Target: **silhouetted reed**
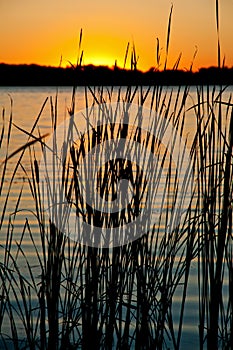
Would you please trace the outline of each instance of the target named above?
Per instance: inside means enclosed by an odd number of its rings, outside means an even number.
[[[232,111],[231,98],[227,101],[223,101],[224,89],[213,89],[211,92],[208,87],[205,93],[201,87],[198,91],[198,103],[195,108],[196,110],[197,123],[198,191],[200,211],[199,234],[199,282],[200,324],[199,328],[200,334],[200,348],[204,347],[205,338],[207,337],[207,349],[214,349],[222,348],[227,349],[231,348],[232,330],[232,306],[230,294],[224,296],[224,289],[227,283],[231,289],[231,263],[230,263],[232,247],[232,150]]]
[[[164,209],[159,221],[152,229],[133,242],[110,249],[84,246],[71,240],[49,221],[44,212],[44,194],[40,186],[40,175],[36,147],[45,149],[44,136],[34,134],[38,119],[30,132],[26,132],[29,138],[25,146],[6,156],[6,161],[2,163],[2,183],[8,160],[18,157],[13,175],[17,173],[17,168],[21,167],[25,175],[34,203],[33,215],[37,223],[36,235],[30,224],[30,220],[26,218],[22,233],[15,248],[14,237],[18,228],[13,226],[19,212],[22,189],[13,215],[11,215],[4,249],[5,257],[1,264],[1,313],[3,321],[9,323],[8,336],[16,349],[25,345],[31,349],[42,348],[67,349],[80,347],[89,350],[94,342],[96,348],[125,348],[147,349],[152,348],[163,349],[170,337],[174,348],[179,348],[182,334],[183,315],[191,261],[197,253],[195,249],[196,217],[190,207],[183,223],[170,232],[165,230],[172,219],[172,214],[165,205],[166,200],[176,201],[172,188],[176,188],[177,178],[173,179],[169,161],[165,187],[171,195],[170,199],[164,197]],[[77,147],[70,149],[70,168],[64,167],[62,182],[68,197],[73,191],[76,205],[77,214],[85,220],[109,227],[117,227],[122,222],[127,222],[134,219],[140,211],[147,184],[143,182],[143,170],[124,160],[110,160],[98,173],[98,182],[101,195],[108,199],[117,197],[117,183],[120,178],[130,179],[134,192],[133,200],[125,211],[105,217],[98,211],[94,212],[81,198],[75,170],[87,151],[117,134],[119,138],[130,138],[140,143],[146,144],[154,153],[156,144],[152,136],[141,129],[140,124],[135,124],[133,129],[126,124],[112,123],[108,125],[104,119],[101,126],[86,135],[81,136]],[[150,105],[182,135],[185,111],[185,101],[188,95],[188,89],[184,90],[183,95],[176,98],[175,109],[171,102],[173,92],[163,95],[160,87],[153,90],[151,95],[147,89],[129,87],[123,96],[119,90],[119,98],[131,103],[138,97],[142,104],[152,95]],[[173,298],[178,288],[181,294],[181,305],[178,332],[173,323]],[[90,93],[86,100],[92,99],[92,104],[102,104],[106,99],[104,90],[94,91],[90,89]],[[34,252],[33,264],[23,247],[26,235],[30,241]],[[55,105],[51,102],[51,129],[55,131],[57,122],[56,96]],[[29,155],[30,168],[26,169],[23,164],[23,156],[26,151]],[[2,333],[2,342],[7,348],[7,337]],[[19,323],[23,329],[23,337],[18,333]],[[165,166],[166,152],[161,154]],[[26,271],[21,271],[21,264],[26,265]],[[2,223],[6,218],[6,214],[3,210]],[[10,119],[8,138],[12,124]],[[70,181],[70,169],[74,169]],[[111,89],[108,93],[111,102]],[[74,105],[75,90],[72,100]],[[183,167],[181,158],[179,166]]]

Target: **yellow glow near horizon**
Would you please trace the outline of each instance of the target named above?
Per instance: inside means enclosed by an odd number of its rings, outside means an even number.
[[[114,62],[111,61],[113,60],[107,57],[101,56],[97,57],[99,56],[92,56],[91,58],[87,60],[88,59],[84,60],[84,63],[85,65],[92,64],[96,66],[107,66],[111,67],[114,66]]]
[[[63,58],[63,66],[67,66],[69,61],[76,63],[79,34],[80,28],[83,28],[83,36],[82,47],[84,51],[84,63],[89,64],[113,66],[116,60],[119,67],[123,66],[126,47],[128,42],[134,43],[139,57],[138,68],[145,71],[156,65],[156,38],[160,38],[161,58],[161,69],[165,59],[167,27],[171,3],[171,0],[149,0],[143,3],[138,0],[120,0],[116,3],[105,0],[65,0],[42,0],[35,2],[28,0],[1,0],[0,23],[0,39],[1,45],[0,62],[15,64],[24,63],[28,64],[32,63],[59,66],[61,54]],[[205,67],[217,64],[217,41],[215,15],[215,2],[198,0],[194,2],[187,1],[173,0],[173,11],[168,61],[168,68],[172,68],[181,51],[182,55],[180,65],[181,69],[189,68],[196,45],[198,48],[198,53],[194,65],[194,69]],[[226,66],[233,67],[233,47],[232,43],[233,23],[232,19],[233,2],[220,2],[220,23],[221,55],[226,57]],[[130,68],[130,51],[129,53],[127,68]]]

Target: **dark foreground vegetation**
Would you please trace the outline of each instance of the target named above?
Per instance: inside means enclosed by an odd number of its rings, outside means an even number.
[[[95,66],[91,65],[80,67],[75,69],[71,67],[67,68],[63,68],[47,67],[35,65],[9,65],[1,63],[0,66],[0,86],[73,86],[75,84],[79,86],[88,86],[92,85],[99,86],[103,85],[108,86],[117,86],[144,85],[148,86],[153,85],[227,85],[233,85],[233,68],[216,68],[218,67],[202,68],[197,72],[178,70],[164,70],[160,71],[152,69],[146,72],[142,72],[136,69],[127,70],[116,67],[111,69],[104,66]]]
[[[179,173],[183,166],[181,153],[174,178],[170,162],[165,166],[166,152],[160,154],[160,148],[156,149],[152,134],[142,132],[139,118],[132,131],[125,123],[107,124],[103,116],[102,125],[92,127],[92,134],[82,135],[75,148],[70,144],[69,168],[66,161],[63,165],[62,189],[76,207],[77,215],[87,222],[94,223],[99,227],[119,227],[123,223],[134,220],[140,210],[144,194],[151,185],[142,181],[145,170],[119,159],[109,159],[98,173],[98,182],[101,193],[106,198],[117,196],[116,187],[119,177],[126,176],[131,182],[134,193],[133,200],[125,211],[106,218],[99,211],[93,212],[91,207],[82,199],[76,169],[88,150],[117,135],[116,140],[123,137],[143,144],[160,157],[165,171],[164,198],[160,219],[148,231],[141,227],[143,234],[133,242],[113,248],[91,247],[72,240],[50,222],[44,210],[44,196],[55,184],[49,183],[42,191],[39,169],[39,161],[36,150],[45,147],[38,125],[48,98],[44,104],[30,131],[20,130],[28,136],[28,142],[12,153],[11,134],[14,126],[13,113],[2,125],[0,144],[4,157],[1,166],[1,203],[0,226],[1,231],[0,290],[0,349],[82,349],[86,350],[95,349],[181,349],[183,339],[187,339],[184,320],[190,277],[194,264],[196,270],[195,287],[198,292],[197,307],[199,319],[193,325],[192,331],[199,335],[198,349],[232,349],[233,335],[233,237],[232,232],[233,170],[232,152],[233,142],[232,130],[233,120],[232,97],[225,99],[225,89],[210,87],[198,87],[195,100],[191,108],[196,118],[196,128],[190,151],[190,157],[194,178],[186,178],[193,183],[184,220],[171,229],[171,221],[176,220],[177,190],[180,180]],[[161,120],[172,124],[179,136],[183,137],[183,127],[187,119],[186,103],[189,95],[189,87],[171,91],[161,87],[145,88],[129,88],[122,92],[120,88],[117,95],[122,102],[143,105],[147,100],[155,114],[165,119],[152,119],[152,126],[160,125]],[[102,88],[94,91],[90,87],[85,94],[90,107],[104,105],[112,99],[112,90]],[[51,130],[55,130],[57,121],[57,96],[50,98],[51,110]],[[25,189],[29,188],[30,206],[28,210],[21,207]],[[25,175],[18,190],[14,190],[14,183],[19,171]],[[75,103],[75,88],[69,113],[73,115]],[[151,179],[159,175],[154,165]],[[186,194],[184,186],[182,196]],[[192,334],[188,338],[192,343]],[[24,163],[29,158],[29,164]]]

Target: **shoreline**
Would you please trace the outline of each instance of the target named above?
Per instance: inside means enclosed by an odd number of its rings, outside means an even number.
[[[92,86],[135,86],[139,85],[146,86],[177,86],[188,85],[192,86],[203,85],[233,85],[233,68],[218,68],[216,67],[202,68],[195,72],[180,70],[172,70],[158,71],[151,69],[147,72],[143,72],[138,70],[127,70],[116,67],[113,69],[103,66],[95,66],[91,65],[75,68],[72,67],[68,68],[40,66],[35,64],[27,65],[11,65],[0,63],[0,86]]]

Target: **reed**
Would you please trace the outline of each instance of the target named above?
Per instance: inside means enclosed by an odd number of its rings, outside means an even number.
[[[199,308],[199,326],[200,348],[205,348],[207,338],[207,349],[230,348],[232,337],[232,207],[232,162],[231,158],[232,142],[232,111],[231,96],[227,102],[223,100],[224,90],[208,89],[206,94],[201,86],[197,91],[197,102],[193,107],[197,121],[197,128],[191,153],[197,181],[184,222],[171,232],[165,231],[176,212],[169,211],[165,204],[166,200],[176,200],[174,189],[179,178],[172,175],[171,163],[167,163],[167,172],[165,186],[170,197],[164,195],[164,210],[160,220],[151,231],[127,245],[110,249],[87,247],[71,240],[56,228],[46,217],[44,211],[44,194],[40,186],[39,165],[35,149],[38,145],[42,150],[46,147],[42,135],[35,135],[35,126],[39,121],[38,117],[31,131],[26,133],[28,137],[27,143],[16,151],[9,153],[13,116],[7,128],[2,124],[1,143],[6,150],[5,159],[1,167],[1,192],[5,197],[1,219],[2,231],[6,226],[6,236],[1,263],[1,297],[0,306],[2,331],[5,324],[9,325],[7,337],[1,330],[2,344],[7,349],[9,340],[16,349],[26,346],[31,349],[52,347],[60,349],[77,348],[89,349],[94,340],[97,348],[149,348],[164,349],[171,342],[174,349],[180,349],[190,269],[194,258],[198,258]],[[135,124],[133,130],[124,124],[106,122],[104,114],[101,125],[95,132],[81,137],[78,147],[70,149],[70,168],[64,167],[63,185],[68,196],[74,192],[77,213],[83,220],[111,227],[135,218],[141,207],[141,202],[146,190],[142,169],[133,167],[128,161],[111,160],[98,173],[98,182],[101,195],[108,199],[117,197],[117,183],[120,176],[130,179],[134,192],[133,201],[123,213],[104,216],[98,211],[94,212],[81,198],[79,189],[81,185],[75,171],[84,155],[92,148],[116,135],[149,145],[151,151],[155,147],[151,135],[144,132],[140,124]],[[128,103],[139,99],[140,104],[147,103],[174,126],[182,136],[186,115],[186,103],[189,89],[178,90],[173,104],[174,92],[163,92],[160,87],[153,87],[150,94],[147,89],[129,87],[124,94],[120,90],[118,96]],[[21,236],[15,223],[21,211],[20,204],[27,181],[34,204],[32,214],[37,221],[36,238],[34,225],[26,216]],[[7,208],[13,182],[19,168],[25,173],[25,179],[19,192],[14,212],[8,217]],[[113,96],[111,90],[90,90],[85,99],[92,105],[101,105]],[[173,301],[177,292],[180,296],[179,320],[174,322]],[[51,130],[55,130],[57,119],[56,95],[54,105],[51,99]],[[10,160],[17,158],[10,182],[4,181]],[[30,240],[34,253],[33,265],[24,248],[25,240]],[[30,161],[30,167],[26,169],[22,158],[27,151]],[[19,323],[24,330],[24,336],[18,333]],[[165,166],[166,152],[161,154]],[[178,165],[182,168],[182,156]],[[230,292],[224,292],[227,284]],[[22,264],[27,269],[21,270]]]
[[[18,323],[23,326],[25,337],[23,341],[28,348],[48,348],[67,349],[80,347],[90,349],[94,341],[97,348],[154,348],[163,349],[170,336],[174,348],[179,349],[182,331],[183,316],[190,265],[195,253],[195,220],[190,208],[183,224],[171,232],[164,230],[172,220],[172,215],[164,205],[164,213],[161,217],[161,227],[158,223],[152,230],[135,241],[126,245],[109,249],[86,247],[72,241],[47,220],[44,211],[44,194],[40,186],[39,166],[35,148],[38,144],[43,151],[46,146],[40,133],[35,135],[35,124],[31,132],[26,132],[29,138],[27,143],[11,154],[7,154],[3,169],[11,158],[18,157],[16,168],[20,166],[23,170],[34,202],[33,214],[37,222],[37,234],[36,239],[28,218],[25,223],[15,251],[13,238],[16,233],[14,223],[20,211],[21,190],[14,214],[10,219],[5,247],[5,259],[1,266],[2,291],[1,308],[2,319],[9,321],[12,342],[16,348],[20,348],[22,339],[17,333]],[[63,184],[68,196],[74,189],[77,214],[85,220],[109,227],[115,226],[133,219],[138,215],[146,186],[142,181],[143,175],[142,169],[122,160],[113,159],[99,172],[98,184],[103,197],[112,198],[116,196],[118,176],[130,179],[134,190],[133,201],[121,215],[115,213],[105,218],[100,212],[95,212],[80,199],[79,185],[75,170],[70,183],[70,173],[65,166],[64,171]],[[93,136],[81,137],[79,147],[71,150],[71,169],[75,169],[86,152],[99,143],[109,140],[115,135],[146,144],[154,151],[153,139],[141,129],[140,123],[135,125],[132,131],[126,124],[108,123],[102,118],[102,126],[97,129]],[[174,111],[171,101],[173,93],[168,93],[161,99],[162,94],[159,88],[154,90],[150,104],[156,110],[182,134],[185,103],[188,93],[186,88],[181,99],[177,97]],[[119,95],[124,101],[132,103],[135,99],[145,103],[149,95],[149,90],[128,87],[124,96]],[[173,298],[177,288],[181,290],[182,298],[178,334],[173,324],[172,312]],[[165,187],[172,198],[164,194],[164,203],[168,200],[176,201],[172,189],[176,184],[172,178],[171,167],[168,161],[168,170]],[[38,272],[34,275],[32,263],[22,247],[27,235],[35,252],[34,263]],[[104,90],[94,91],[90,89],[90,93],[86,100],[92,99],[91,105],[106,102]],[[57,120],[56,95],[54,106],[51,99],[51,129],[55,130]],[[23,168],[23,156],[26,151],[29,155],[30,169]],[[26,279],[20,267],[23,260],[26,267]],[[7,347],[6,339],[2,333],[3,344]],[[165,164],[166,153],[162,153],[163,160]],[[182,156],[178,166],[182,167]],[[107,96],[111,99],[111,93],[107,92]],[[183,101],[180,106],[178,100]]]
[[[207,349],[229,348],[229,339],[231,319],[229,311],[231,297],[228,295],[229,301],[225,300],[223,291],[226,280],[230,278],[231,273],[230,266],[226,263],[229,259],[231,253],[232,239],[231,235],[232,225],[232,212],[231,208],[232,194],[232,164],[231,160],[232,154],[232,113],[231,98],[227,101],[223,101],[224,88],[217,91],[213,88],[212,95],[208,89],[205,97],[202,87],[198,92],[198,106],[196,110],[198,135],[198,190],[200,210],[199,264],[200,318],[200,348],[203,348],[205,339],[207,337]]]

